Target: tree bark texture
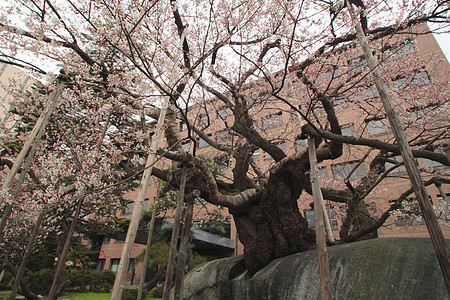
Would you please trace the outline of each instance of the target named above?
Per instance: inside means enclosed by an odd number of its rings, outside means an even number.
[[[138,294],[137,299],[140,300],[142,297],[145,281],[147,267],[149,259],[149,253],[151,245],[154,228],[156,215],[157,206],[158,198],[159,200],[160,186],[160,180],[157,180],[156,187],[157,194],[153,202],[152,209],[152,213],[149,231],[148,230],[148,235],[145,254],[144,256],[143,269],[142,267],[141,279]]]
[[[163,293],[162,298],[164,300],[168,300],[170,295],[170,290],[172,282],[173,270],[175,262],[176,256],[177,248],[180,226],[181,219],[182,209],[184,205],[184,200],[186,183],[187,171],[187,167],[183,165],[182,170],[181,181],[178,198],[177,202],[176,213],[174,220],[172,233],[170,245],[170,250],[168,260],[166,275]]]
[[[268,186],[259,198],[241,209],[229,209],[233,215],[239,235],[240,240],[244,246],[245,261],[246,267],[250,274],[254,274],[273,260],[282,257],[295,253],[313,249],[315,242],[314,231],[309,228],[306,220],[299,211],[297,201],[301,191],[301,178],[292,174],[291,172],[284,172],[277,175],[275,179],[269,181]]]
[[[187,205],[185,209],[184,219],[184,223],[179,251],[178,263],[176,272],[175,289],[175,293],[174,300],[182,300],[183,298],[184,277],[185,273],[189,243],[191,229],[193,216],[194,198],[192,194],[191,194],[186,197],[187,199]]]

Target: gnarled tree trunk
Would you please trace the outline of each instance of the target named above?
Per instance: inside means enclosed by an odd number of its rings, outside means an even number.
[[[300,194],[302,185],[298,176],[294,176],[289,172],[283,172],[269,182],[267,187],[261,197],[247,206],[239,209],[230,209],[235,221],[240,241],[244,244],[245,263],[250,274],[254,274],[273,260],[284,256],[303,251],[313,249],[315,244],[315,240],[314,231],[308,228],[308,224],[299,211],[297,201]]]

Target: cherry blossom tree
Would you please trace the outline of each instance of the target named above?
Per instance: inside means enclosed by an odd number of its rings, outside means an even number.
[[[173,162],[170,168],[154,168],[152,173],[177,189],[181,172],[177,162],[190,164],[187,185],[199,187],[206,201],[228,208],[234,219],[244,250],[248,271],[254,273],[273,259],[314,248],[314,236],[298,207],[298,199],[311,192],[309,180],[309,163],[306,151],[286,152],[282,142],[294,144],[298,138],[315,137],[319,162],[351,160],[355,163],[340,182],[332,182],[323,188],[324,197],[343,206],[347,213],[340,233],[342,242],[373,237],[392,211],[401,205],[402,196],[377,217],[369,213],[368,203],[376,196],[381,182],[401,168],[401,162],[394,160],[401,150],[388,134],[381,138],[370,132],[386,130],[383,113],[373,91],[368,69],[355,43],[356,36],[343,3],[328,1],[208,1],[144,1],[140,3],[120,3],[113,1],[70,1],[55,3],[46,0],[10,3],[0,20],[3,60],[45,74],[44,66],[27,59],[19,59],[19,54],[27,53],[56,62],[75,83],[64,97],[59,116],[47,135],[54,135],[54,142],[49,144],[56,153],[37,158],[43,166],[49,165],[46,183],[65,197],[64,189],[74,185],[75,190],[67,196],[74,201],[103,185],[106,175],[111,183],[120,181],[125,173],[138,174],[138,156],[148,150],[146,138],[138,134],[147,126],[146,117],[158,119],[160,98],[169,95],[171,101],[165,125],[166,146],[158,151],[159,155]],[[414,39],[428,30],[418,26],[427,22],[447,24],[449,5],[438,1],[391,2],[365,1],[360,17],[375,53],[382,61],[379,66],[384,78],[398,94],[396,104],[415,156],[449,166],[450,162],[443,154],[433,152],[448,140],[448,93],[447,82],[442,80],[447,74],[440,57],[431,54],[423,55],[414,50]],[[182,144],[187,141],[197,144],[199,139],[214,148],[222,163],[231,161],[231,171],[224,177],[214,171],[207,159],[196,153],[183,152]],[[183,58],[178,63],[176,85],[170,86],[168,81],[176,51],[183,51]],[[101,130],[111,119],[117,118],[119,137]],[[255,160],[254,151],[262,151],[271,165],[263,170]],[[356,180],[353,176],[361,165],[370,166],[368,172]],[[115,173],[109,169],[112,163],[122,167],[124,172]],[[143,120],[140,127],[127,125],[135,118]],[[70,99],[82,99],[83,107],[71,104]],[[179,122],[186,125],[188,134],[180,133]],[[65,126],[64,117],[69,115],[75,122]],[[448,183],[445,172],[437,180]],[[43,194],[47,199],[55,199],[55,193]],[[21,23],[8,16],[21,15]],[[351,119],[354,129],[344,126]],[[184,33],[182,48],[177,47]],[[222,133],[212,138],[209,133]]]
[[[22,193],[15,198],[7,197],[6,204],[12,206],[12,214],[1,216],[9,221],[2,237],[5,242],[5,250],[2,254],[6,264],[17,262],[18,249],[25,247],[30,226],[40,226],[36,219],[40,220],[45,217],[37,242],[41,242],[51,235],[57,235],[62,250],[62,245],[69,244],[75,231],[78,236],[89,234],[91,230],[107,232],[107,228],[114,229],[115,211],[127,202],[121,197],[124,192],[134,187],[133,180],[142,170],[138,159],[140,151],[144,152],[145,146],[140,150],[139,146],[130,150],[134,140],[127,144],[126,139],[130,128],[141,126],[141,122],[130,122],[131,118],[126,117],[127,123],[123,121],[128,113],[122,109],[120,104],[108,101],[105,93],[96,93],[89,87],[87,93],[76,88],[76,80],[64,92],[51,119],[27,177],[25,184],[21,186]],[[41,87],[26,95],[15,93],[16,100],[11,109],[11,113],[17,116],[18,123],[15,128],[4,132],[3,138],[2,161],[6,166],[3,171],[5,172],[11,167],[14,154],[28,137],[30,128],[35,123],[41,112],[48,94],[47,89],[53,89],[51,84],[48,88]],[[66,250],[59,255],[58,262],[63,266],[68,249],[66,245]],[[131,172],[119,165],[125,161],[133,167]],[[104,227],[100,231],[94,227]],[[110,106],[117,104],[115,110]]]

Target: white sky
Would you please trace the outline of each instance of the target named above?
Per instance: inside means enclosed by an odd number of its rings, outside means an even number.
[[[434,36],[443,52],[449,62],[450,62],[450,33],[444,33],[438,34],[434,33]],[[433,24],[428,24],[429,28],[433,30],[436,26],[433,26]]]

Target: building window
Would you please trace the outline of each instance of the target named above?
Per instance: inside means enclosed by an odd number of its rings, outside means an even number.
[[[264,151],[263,158],[263,160],[271,160],[272,158],[270,154],[266,151]]]
[[[398,155],[391,158],[394,162],[394,163],[387,162],[385,166],[386,168],[387,169],[388,169],[403,162],[403,159],[401,155]],[[401,164],[390,172],[389,174],[392,175],[399,175],[406,174],[406,169],[404,165],[402,164]]]
[[[357,72],[361,71],[367,66],[367,62],[365,58],[363,57],[359,57],[361,58],[352,59],[354,60],[349,61],[349,69],[355,72]]]
[[[262,103],[266,103],[271,102],[277,100],[277,98],[271,94],[267,92],[265,92],[260,95],[261,101]]]
[[[355,136],[355,132],[356,133],[354,124],[350,123],[351,124],[348,124],[341,126],[341,132],[343,136]]]
[[[138,263],[134,258],[130,258],[130,259],[127,272],[130,273],[134,273],[137,268],[137,263]]]
[[[373,86],[366,87],[360,94],[360,98],[359,96],[360,101],[364,101],[373,99],[379,96],[377,88],[375,85],[371,85]]]
[[[322,167],[318,169],[318,175],[321,180],[324,180],[329,179],[328,170],[326,167]]]
[[[206,126],[210,124],[213,120],[213,114],[209,113],[207,114],[200,114],[199,117],[199,122],[201,126]]]
[[[336,97],[333,103],[335,110],[339,111],[340,110],[346,109],[349,105],[349,101],[348,103],[346,96],[342,96],[344,95]]]
[[[219,143],[227,143],[231,142],[231,136],[228,130],[224,130],[217,133],[216,134],[216,141]]]
[[[110,270],[115,273],[116,273],[119,265],[120,259],[111,259],[111,263]]]
[[[253,153],[252,155],[253,161],[258,162],[260,161],[260,150],[258,149],[256,149]]]
[[[128,215],[132,214],[132,211],[134,206],[134,202],[128,202],[127,205],[126,209],[124,210],[123,215]]]
[[[185,122],[181,121],[180,124],[180,130],[183,131],[187,130],[187,124]]]
[[[330,224],[333,231],[337,231],[339,230],[339,226],[337,218],[337,213],[336,215],[335,209],[331,208],[328,210],[329,216]]]
[[[182,142],[181,146],[183,150],[183,151],[188,152],[190,151],[190,147],[191,143],[190,141],[184,141],[186,142]]]
[[[194,205],[203,205],[207,204],[207,201],[204,199],[200,197],[196,197],[198,198],[195,198],[194,203]]]
[[[293,122],[300,122],[301,120],[301,115],[296,111],[291,111],[290,114],[292,123]]]
[[[394,87],[398,90],[406,90],[423,86],[428,84],[432,82],[431,81],[428,74],[425,70],[418,70],[416,73],[409,76],[403,77],[399,77],[393,80],[392,82]]]
[[[285,154],[286,152],[286,146],[285,142],[280,142],[276,143],[277,147],[281,149]]]
[[[206,141],[201,138],[200,137],[198,144],[198,148],[201,149],[209,146],[209,145]],[[209,134],[207,135],[210,140],[213,137],[211,136],[213,135]]]
[[[353,169],[358,163],[359,162],[352,162],[348,163],[345,163],[333,165],[332,168],[333,177],[336,179],[343,179],[347,178],[347,177]],[[363,177],[367,174],[367,170],[364,164],[362,163],[355,169],[351,175],[350,179],[358,179]]]
[[[437,194],[437,199],[439,203],[443,203],[444,201],[444,200],[441,194]],[[450,198],[450,194],[445,194],[448,201]]]
[[[98,271],[103,271],[104,269],[106,259],[98,259],[96,269]]]
[[[340,73],[338,68],[327,72],[323,72],[319,74],[318,75],[316,78],[316,82],[319,84],[328,83],[333,79],[338,77]]]
[[[223,107],[218,110],[218,115],[222,118],[224,119],[225,118],[233,114],[232,110],[230,108],[226,107]]]
[[[438,169],[447,168],[447,166],[435,161],[427,159],[423,159],[424,164],[426,168],[433,169],[433,170]],[[439,148],[434,149],[434,152],[444,155],[446,155],[442,147],[437,147]]]
[[[227,169],[231,167],[231,159],[229,155],[223,155],[221,156],[215,157],[214,160],[215,164],[223,169]]]
[[[296,150],[297,153],[303,151],[305,151],[307,149],[306,140],[303,140],[299,138],[297,138],[295,142]]]
[[[397,46],[390,50],[391,56],[393,59],[397,59],[402,57],[403,56],[413,54],[415,53],[417,48],[416,47],[415,43],[412,41],[407,41],[402,44]]]
[[[143,211],[147,211],[149,206],[149,198],[145,198],[144,202],[143,203]]]
[[[104,237],[103,242],[102,240],[102,244],[110,244],[110,241],[111,239],[107,237]]]
[[[314,214],[314,210],[308,210],[310,211],[305,211],[305,218],[308,224],[308,227],[312,229],[316,228],[315,227],[315,221]]]
[[[282,112],[279,112],[279,113],[267,116],[262,120],[262,125],[264,130],[267,130],[279,127],[283,125],[283,119]]]
[[[384,135],[389,134],[392,132],[391,127],[389,122],[386,118],[382,118],[382,119],[375,120],[371,120],[367,122],[366,129],[371,137],[375,137]]]

